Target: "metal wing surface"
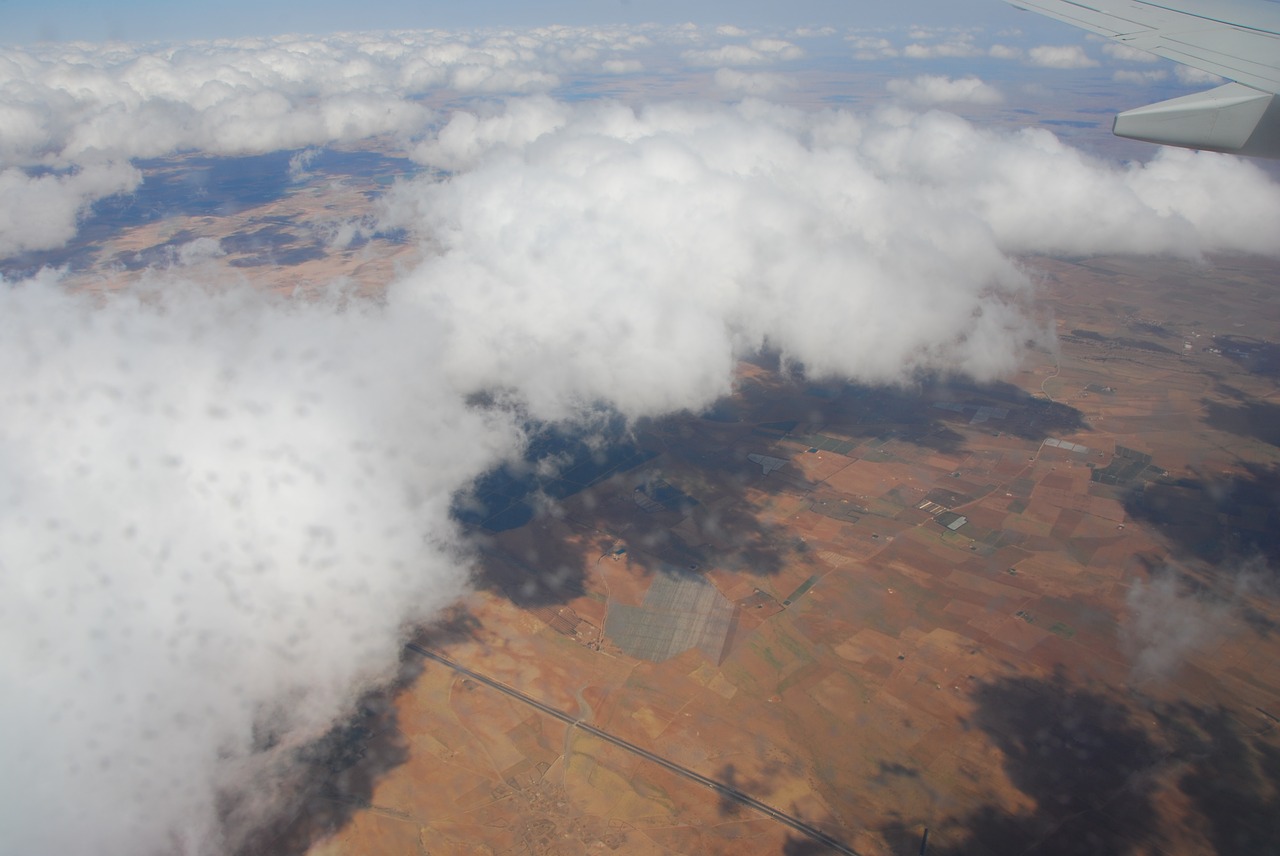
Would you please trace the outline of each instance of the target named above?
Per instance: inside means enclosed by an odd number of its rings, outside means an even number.
[[[1236,81],[1216,89],[1128,111],[1117,117],[1114,130],[1119,135],[1153,142],[1267,157],[1280,157],[1280,52],[1280,3],[1275,0],[1166,0],[1160,3],[1143,0],[1009,0],[1014,6],[1034,11],[1107,37],[1120,43]]]

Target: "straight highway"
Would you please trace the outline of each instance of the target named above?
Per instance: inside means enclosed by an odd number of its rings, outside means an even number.
[[[548,705],[496,680],[467,668],[431,650],[414,643],[408,643],[409,650],[534,708],[547,715],[660,766],[678,775],[709,788],[721,796],[751,808],[784,824],[794,830],[844,856],[859,856],[854,850],[818,829],[729,785],[710,778],[645,749]]]

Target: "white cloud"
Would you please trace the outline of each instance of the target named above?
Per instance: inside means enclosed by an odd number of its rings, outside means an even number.
[[[1178,81],[1188,86],[1219,85],[1225,82],[1224,78],[1202,70],[1179,64],[1174,66],[1174,74]]]
[[[200,265],[210,260],[224,256],[225,252],[222,248],[219,240],[208,237],[203,237],[181,244],[177,249],[175,260],[176,265],[182,267],[188,267]]]
[[[856,35],[845,38],[852,45],[854,58],[863,61],[872,61],[900,56],[900,52],[892,42],[883,36]]]
[[[805,55],[803,49],[788,41],[774,38],[761,38],[750,41],[752,48],[768,55],[774,56],[783,60],[793,60],[801,58]]]
[[[1108,251],[1192,256],[1219,248],[1275,255],[1278,251],[1266,227],[1280,217],[1280,191],[1256,165],[1241,158],[1163,148],[1148,164],[1116,168],[1092,160],[1041,129],[1029,129],[1012,138],[985,136],[955,117],[934,113],[905,119],[875,147],[876,156],[897,171],[924,176],[939,198],[952,197],[956,205],[969,205],[1005,252],[1085,255]],[[1236,203],[1227,210],[1211,200],[1231,197]]]
[[[914,25],[907,28],[906,36],[914,41],[926,41],[936,39],[948,41],[959,41],[966,42],[971,41],[983,30],[973,27],[930,27],[918,25]]]
[[[1174,224],[1184,223],[1191,227],[1197,253],[1222,248],[1274,256],[1280,253],[1268,233],[1280,217],[1280,197],[1275,184],[1252,161],[1223,155],[1162,146],[1154,159],[1141,167],[1130,165],[1125,171],[1125,181],[1149,209]],[[1222,199],[1232,199],[1232,205],[1222,206]]]
[[[791,32],[792,37],[799,38],[822,38],[836,35],[837,31],[834,27],[827,26],[821,27],[801,27],[796,29]]]
[[[605,61],[602,65],[602,69],[605,73],[622,75],[639,73],[644,70],[643,62],[636,60],[621,60],[616,59]]]
[[[524,391],[531,411],[549,419],[566,414],[576,400],[608,400],[628,414],[693,407],[726,389],[734,356],[767,340],[813,371],[892,381],[926,366],[960,366],[982,375],[1013,366],[1022,340],[1038,335],[1016,308],[1016,297],[1027,285],[1011,263],[971,218],[925,206],[911,181],[880,177],[844,136],[852,130],[845,121],[749,102],[737,108],[654,106],[637,113],[619,104],[593,104],[548,114],[548,130],[520,149],[510,144],[503,116],[455,116],[441,137],[457,122],[468,139],[497,139],[488,151],[468,149],[467,169],[445,182],[410,182],[392,194],[386,226],[409,227],[441,251],[402,285],[438,311],[457,318],[447,373],[479,388],[502,383]],[[859,334],[851,336],[847,319],[857,317]],[[828,139],[811,147],[803,141],[810,135]],[[674,373],[679,382],[653,382]]]
[[[1242,566],[1219,570],[1213,587],[1180,584],[1177,569],[1169,568],[1149,581],[1135,580],[1126,597],[1127,614],[1121,626],[1120,639],[1122,647],[1131,660],[1133,677],[1139,681],[1163,681],[1176,676],[1179,669],[1199,653],[1211,650],[1234,634],[1240,626],[1240,610],[1247,598],[1259,592],[1275,593],[1257,563],[1247,563]]]
[[[712,48],[685,51],[682,56],[685,62],[694,66],[740,66],[770,64],[775,62],[795,60],[804,57],[804,51],[793,43],[778,39],[755,39],[747,44],[730,44]]]
[[[465,283],[467,322],[458,324],[457,371],[529,390],[537,412],[558,416],[574,398],[609,399],[612,390],[630,390],[622,409],[688,406],[688,397],[639,381],[646,360],[675,371],[675,359],[698,391],[715,390],[736,343],[768,340],[814,370],[887,381],[935,359],[981,373],[1009,363],[1007,326],[1022,323],[998,295],[1022,290],[1007,253],[1155,252],[1190,255],[1216,248],[1277,252],[1265,226],[1280,217],[1280,192],[1252,163],[1207,155],[1166,155],[1145,166],[1118,169],[1089,159],[1042,130],[1009,137],[984,132],[954,116],[888,111],[868,118],[835,113],[812,115],[749,101],[736,108],[653,106],[636,113],[618,104],[595,104],[547,112],[546,130],[522,148],[511,144],[504,116],[454,116],[466,139],[495,139],[493,146],[467,149],[466,171],[443,183],[424,180],[402,186],[389,202],[388,226],[409,227],[443,250],[412,282]],[[982,292],[999,299],[981,310],[985,332],[969,332],[961,345],[947,327]],[[646,333],[663,325],[659,318],[678,319],[663,357],[647,353]],[[1224,186],[1232,189],[1238,214],[1224,218],[1208,198]],[[822,319],[856,317],[866,326],[866,338],[829,326]],[[611,355],[576,367],[569,351],[584,350]],[[510,323],[522,332],[493,339],[475,330],[505,330]]]
[[[1113,75],[1113,79],[1117,82],[1138,85],[1147,85],[1165,80],[1168,76],[1167,71],[1161,70],[1138,71],[1130,69],[1119,69]]]
[[[758,72],[745,72],[728,68],[717,69],[713,79],[716,87],[725,91],[750,96],[767,96],[793,88],[794,84],[791,79],[783,75]]]
[[[717,27],[715,32],[719,35],[729,37],[747,37],[748,31],[733,25],[722,25]]]
[[[694,66],[712,66],[723,65],[734,66],[770,63],[770,58],[759,52],[743,44],[732,44],[713,48],[687,51],[681,55],[685,62]]]
[[[968,58],[982,56],[986,53],[974,44],[970,38],[959,38],[951,41],[935,43],[913,43],[906,46],[903,50],[903,56],[914,59],[959,58]]]
[[[433,136],[413,149],[410,155],[417,161],[450,171],[470,168],[480,156],[491,155],[498,146],[518,150],[563,126],[572,114],[569,105],[544,97],[513,101],[484,114],[461,111],[454,114],[448,123]]]
[[[438,340],[430,318],[407,319],[358,302],[284,303],[243,287],[217,292],[177,282],[96,300],[38,281],[0,290],[0,358],[6,417],[0,428],[0,551],[6,570],[0,582],[0,689],[6,699],[0,751],[3,843],[9,852],[87,854],[230,852],[237,833],[272,805],[274,788],[292,791],[296,750],[350,711],[360,692],[393,674],[408,623],[428,618],[464,590],[466,573],[447,514],[453,491],[511,446],[512,429],[466,405],[428,370]],[[221,820],[218,805],[236,808]]]
[[[1218,629],[1229,618],[1229,609],[1224,605],[1184,596],[1179,592],[1176,578],[1165,576],[1149,584],[1139,580],[1135,581],[1126,598],[1129,614],[1123,629],[1122,642],[1132,659],[1134,676],[1140,680],[1168,678],[1181,666],[1187,657],[1220,633]]]
[[[845,36],[845,40],[852,46],[855,59],[870,61],[900,57],[922,60],[981,58],[987,56],[998,59],[1017,59],[1025,55],[1020,47],[1001,44],[984,47],[980,42],[983,31],[973,28],[935,27],[914,26],[902,33],[910,42],[901,48],[891,39],[892,31],[887,32],[874,30],[856,31]]]
[[[355,142],[375,136],[391,137],[404,145],[434,118],[420,97],[434,90],[453,89],[465,93],[535,93],[555,87],[565,72],[595,69],[617,74],[634,73],[643,67],[631,54],[652,44],[647,30],[552,27],[520,33],[412,33],[247,39],[169,47],[70,44],[0,49],[0,163],[8,167],[0,192],[10,212],[24,185],[37,180],[62,192],[37,219],[27,216],[0,232],[0,253],[56,246],[71,236],[77,212],[102,196],[131,189],[126,166],[96,167],[74,177],[24,179],[11,169],[128,162],[191,149],[214,155],[237,155]],[[757,40],[747,49],[762,62],[791,58],[799,49],[777,40]]]
[[[1003,98],[999,90],[976,77],[968,77],[956,79],[933,75],[921,75],[910,80],[894,79],[885,84],[888,91],[911,104],[930,105],[950,103],[965,103],[983,105],[994,105],[1002,102]]]
[[[1125,62],[1146,63],[1158,62],[1160,58],[1154,54],[1126,45],[1112,41],[1108,41],[1101,46],[1103,53],[1116,60]]]
[[[1077,45],[1051,46],[1046,45],[1033,47],[1028,52],[1029,61],[1033,65],[1050,68],[1063,69],[1076,69],[1094,67],[1098,66],[1098,62],[1089,57],[1081,46]]]
[[[291,180],[297,181],[305,177],[311,164],[320,153],[320,149],[312,147],[304,150],[292,156],[289,162],[288,169],[289,175]]]
[[[891,58],[899,56],[922,60],[977,58],[987,56],[999,59],[1020,58],[1023,54],[1022,48],[1001,44],[985,47],[979,41],[988,37],[980,27],[930,27],[915,25],[900,33],[910,42],[900,49],[891,41],[889,35],[879,31],[853,32],[845,38],[854,46],[855,58],[866,60]],[[999,37],[1022,34],[999,33]]]
[[[32,175],[19,168],[0,169],[0,257],[30,250],[43,250],[61,246],[75,235],[80,217],[92,202],[103,197],[133,190],[141,180],[141,174],[129,164],[109,162],[89,164],[67,172]]]
[[[335,141],[350,141],[381,133],[408,132],[421,126],[431,114],[392,90],[397,69],[360,55],[358,44],[333,45],[304,42],[189,46],[170,51],[121,50],[115,53],[68,45],[47,53],[21,55],[26,67],[22,87],[8,87],[1,96],[8,110],[23,111],[35,128],[14,139],[6,134],[1,148],[16,162],[53,158],[55,162],[76,160],[90,153],[105,158],[151,157],[188,147],[220,154],[240,154]]]

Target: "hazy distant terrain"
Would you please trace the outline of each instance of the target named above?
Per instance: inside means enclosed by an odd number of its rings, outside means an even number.
[[[119,853],[324,852],[809,852],[804,834],[696,782],[706,776],[866,853],[913,851],[926,825],[938,852],[1264,849],[1273,836],[1276,600],[1275,284],[1280,188],[1264,167],[1233,158],[1145,147],[1107,135],[1111,112],[1199,87],[1171,66],[1039,31],[651,26],[297,36],[171,45],[44,44],[0,51],[0,390],[0,691],[5,697],[0,843],[13,852]],[[512,690],[512,694],[405,650],[410,640]],[[614,737],[570,727],[528,698]],[[631,750],[654,753],[695,775],[684,777]]]

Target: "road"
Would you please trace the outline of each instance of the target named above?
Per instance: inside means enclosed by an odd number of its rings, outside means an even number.
[[[847,856],[859,856],[855,851],[820,830],[733,787],[705,776],[563,712],[498,681],[471,670],[435,652],[411,642],[408,649],[536,709],[547,715],[660,766],[678,775],[707,787],[723,797],[751,808],[786,825],[796,831],[840,854]]]

